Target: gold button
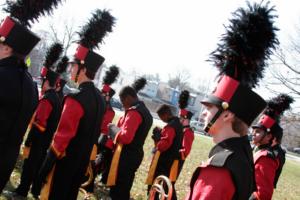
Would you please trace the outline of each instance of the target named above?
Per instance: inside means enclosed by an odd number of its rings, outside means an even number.
[[[229,105],[227,102],[222,102],[222,107],[224,110],[228,109]]]
[[[4,42],[6,38],[3,36],[1,36],[0,39],[1,42]]]

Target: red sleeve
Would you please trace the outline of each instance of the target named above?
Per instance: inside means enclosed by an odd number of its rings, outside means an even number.
[[[235,187],[229,171],[227,170],[228,169],[209,166],[208,167],[202,168],[200,174],[193,187],[193,192],[191,200],[230,200],[233,198],[235,191]],[[190,194],[188,194],[185,199],[185,200],[189,200],[189,198]]]
[[[183,148],[182,150],[184,154],[184,155],[186,158],[189,154],[191,150],[193,141],[194,139],[194,132],[189,128],[188,128],[184,130],[183,145],[182,143]]]
[[[104,115],[101,127],[101,133],[102,133],[107,135],[108,133],[108,124],[112,122],[115,115],[115,112],[111,109],[106,109],[106,111]]]
[[[266,156],[263,156],[259,158],[255,164],[255,176],[257,188],[257,190],[255,194],[259,199],[264,200],[271,200],[272,198],[273,191],[274,187],[273,184],[276,171],[278,167],[278,162],[275,160]]]
[[[60,153],[60,154],[64,152],[68,145],[70,141],[76,134],[76,133],[80,120],[84,113],[84,111],[80,103],[73,99],[74,98],[67,97],[64,104],[60,120],[56,131],[54,137],[53,141],[52,146],[56,152]]]
[[[173,128],[169,126],[165,126],[162,130],[161,133],[161,137],[158,143],[157,144],[157,149],[161,152],[163,152],[167,150],[172,144],[176,134],[174,128]]]
[[[34,119],[33,125],[34,125],[42,132],[44,132],[47,126],[47,121],[52,111],[52,106],[48,99],[42,99],[41,101],[40,99],[38,106],[36,110],[35,121]]]
[[[116,140],[119,143],[123,144],[127,144],[131,143],[133,139],[138,128],[142,122],[142,118],[140,114],[136,111],[135,110],[132,110],[128,111],[125,117],[122,126],[119,128],[121,128],[120,132],[117,133]]]

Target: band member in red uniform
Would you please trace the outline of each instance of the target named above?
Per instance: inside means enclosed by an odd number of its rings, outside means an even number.
[[[71,80],[78,84],[78,92],[65,96],[61,116],[58,127],[56,131],[50,148],[39,174],[43,182],[48,174],[47,182],[41,192],[41,197],[50,199],[54,200],[64,199],[73,200],[77,200],[78,191],[87,168],[94,142],[99,134],[103,116],[105,111],[105,103],[100,91],[94,85],[92,81],[97,71],[104,61],[102,56],[92,51],[102,40],[107,33],[112,31],[115,19],[108,11],[96,9],[92,17],[79,33],[79,45],[74,56],[74,60],[71,64]]]
[[[63,91],[64,87],[67,82],[63,75],[64,75],[65,72],[68,65],[69,60],[67,56],[63,56],[60,61],[57,65],[56,70],[57,73],[60,74],[59,80],[56,87],[56,91],[61,102],[63,102],[64,93]]]
[[[41,89],[42,97],[39,101],[38,106],[35,112],[34,119],[29,133],[25,142],[25,148],[28,148],[29,153],[28,158],[24,160],[20,182],[20,183],[15,192],[18,196],[26,197],[30,188],[31,184],[33,183],[31,191],[34,196],[38,197],[40,191],[39,187],[35,182],[37,174],[46,155],[48,147],[49,147],[52,140],[53,135],[57,127],[61,109],[61,105],[58,96],[55,91],[55,89],[59,76],[59,74],[51,70],[51,68],[56,61],[57,61],[63,50],[62,45],[58,43],[54,43],[47,52],[45,61],[41,73],[42,82]]]
[[[16,162],[22,141],[28,125],[37,106],[38,102],[38,91],[36,85],[33,81],[31,76],[28,72],[25,62],[25,58],[40,40],[34,33],[29,30],[31,22],[35,21],[40,16],[51,12],[53,5],[57,6],[59,0],[55,0],[45,3],[45,0],[37,1],[30,1],[20,0],[6,3],[3,10],[9,14],[0,25],[0,97],[1,101],[0,110],[0,125],[1,129],[0,140],[0,153],[1,157],[0,166],[0,194],[8,181]]]
[[[194,139],[194,132],[190,126],[190,121],[193,115],[193,113],[192,112],[187,110],[186,107],[188,106],[188,102],[190,94],[189,91],[185,90],[183,91],[182,91],[179,97],[179,102],[178,100],[180,110],[179,114],[181,125],[182,123],[183,129],[183,140],[182,145],[180,151],[180,155],[181,159],[179,161],[179,170],[178,177],[180,173],[184,164],[185,159],[187,158],[190,153]]]
[[[201,101],[205,108],[202,114],[205,122],[205,131],[211,135],[216,145],[211,149],[208,160],[197,168],[192,177],[190,185],[190,191],[185,200],[216,200],[229,200],[233,199],[238,200],[244,200],[250,197],[255,188],[254,165],[252,151],[247,135],[249,127],[253,121],[266,106],[266,102],[257,94],[250,89],[258,85],[259,79],[263,77],[263,71],[266,66],[266,60],[270,55],[278,42],[276,36],[272,12],[274,8],[268,8],[268,5],[258,4],[248,5],[248,9],[240,8],[234,13],[229,25],[226,29],[226,34],[223,35],[217,49],[211,55],[211,59],[220,71],[220,78],[214,92]]]
[[[263,115],[255,126],[253,126],[253,143],[258,147],[258,151],[254,155],[255,171],[255,175],[257,190],[253,194],[250,199],[267,200],[271,200],[274,188],[275,187],[282,169],[283,165],[282,161],[280,159],[279,152],[272,147],[272,143],[274,138],[283,134],[283,130],[280,126],[280,118],[284,111],[290,108],[290,104],[294,101],[290,96],[284,94],[280,94],[280,95],[272,99],[268,102],[268,106]]]
[[[88,193],[93,193],[94,189],[94,181],[98,173],[102,173],[101,181],[106,184],[106,181],[111,161],[113,153],[112,150],[114,146],[112,139],[108,137],[108,124],[112,123],[113,119],[115,115],[115,112],[112,107],[110,101],[113,96],[116,92],[109,86],[115,82],[119,74],[119,68],[115,66],[111,66],[108,71],[107,70],[103,79],[103,86],[101,90],[102,95],[104,98],[106,103],[106,107],[103,119],[101,126],[101,131],[95,143],[98,144],[97,153],[98,154],[96,160],[90,162],[93,169],[93,175],[92,180],[87,186],[83,187]]]
[[[154,180],[157,176],[163,175],[170,178],[173,185],[173,191],[172,200],[176,200],[177,198],[175,189],[174,185],[177,179],[178,174],[179,170],[180,150],[182,146],[183,138],[183,128],[180,122],[179,118],[173,115],[171,109],[168,105],[162,105],[158,108],[157,113],[159,117],[163,122],[168,123],[160,130],[154,128],[152,137],[156,145],[153,151],[154,154],[152,162],[150,166],[150,169],[148,173],[148,177],[146,182],[149,186],[148,187],[148,192]],[[155,170],[154,174],[152,171],[153,168]],[[158,199],[158,195],[154,198]],[[155,163],[158,164],[154,167]],[[152,174],[155,176],[150,177]]]
[[[117,127],[111,124],[109,126],[109,136],[115,141],[115,146],[114,153],[109,172],[107,182],[107,186],[111,187],[109,195],[112,200],[130,200],[130,191],[134,180],[135,174],[143,159],[144,154],[143,149],[144,142],[152,125],[153,119],[150,112],[143,102],[139,100],[137,93],[146,85],[146,79],[141,78],[136,80],[133,86],[126,86],[121,89],[119,96],[125,110],[125,113],[119,122]]]
[[[108,124],[112,123],[113,120],[115,115],[115,112],[112,107],[110,102],[115,93],[115,91],[110,85],[114,83],[116,80],[119,74],[119,68],[115,66],[111,66],[107,72],[106,73],[104,78],[103,79],[103,86],[101,91],[103,96],[104,96],[106,103],[106,109],[101,127],[101,133],[98,142],[98,148],[99,154],[97,160],[99,166],[102,173],[102,177],[101,182],[106,183],[110,165],[112,158],[113,153],[112,151],[114,146],[113,141],[109,136],[108,138]]]

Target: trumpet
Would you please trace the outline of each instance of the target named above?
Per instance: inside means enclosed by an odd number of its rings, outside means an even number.
[[[149,199],[147,200],[155,200],[156,193],[158,193],[159,200],[171,200],[173,191],[173,187],[171,182],[166,176],[160,175],[154,181],[152,186],[151,187],[149,194]],[[166,193],[167,191],[167,195]]]

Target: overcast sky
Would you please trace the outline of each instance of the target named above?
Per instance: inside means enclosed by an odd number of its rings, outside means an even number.
[[[223,25],[227,24],[232,12],[236,10],[238,7],[247,5],[245,0],[209,0],[207,1],[193,0],[86,0],[66,0],[54,13],[51,18],[41,18],[39,22],[32,27],[36,30],[46,27],[50,20],[60,25],[66,19],[74,22],[74,26],[79,28],[90,17],[90,13],[96,8],[111,10],[112,15],[117,18],[116,25],[113,33],[109,34],[105,39],[105,44],[101,46],[100,52],[106,59],[107,66],[114,64],[125,70],[130,70],[134,68],[142,73],[159,73],[163,79],[167,80],[168,74],[172,74],[180,69],[187,69],[192,75],[191,83],[197,87],[199,80],[204,79],[208,80],[214,78],[216,72],[211,64],[204,61],[208,58],[208,54],[215,49],[221,34],[225,32]],[[296,24],[300,22],[300,4],[299,0],[272,0],[271,4],[275,5],[278,12],[279,17],[277,21],[277,25],[280,29],[280,39],[281,43],[285,43],[286,39],[293,31]],[[2,5],[5,0],[0,0]]]

